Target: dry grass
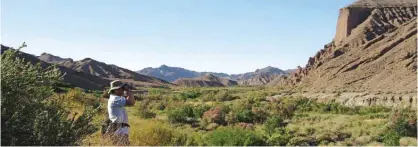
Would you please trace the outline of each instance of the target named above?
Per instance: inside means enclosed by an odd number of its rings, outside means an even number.
[[[371,138],[375,138],[382,134],[385,130],[385,126],[388,120],[385,118],[378,118],[370,119],[366,116],[354,115],[332,114],[323,114],[311,113],[304,117],[294,118],[291,122],[287,127],[290,130],[294,131],[300,136],[311,136],[317,138],[322,138],[326,137],[333,138],[338,138],[339,134],[350,134],[348,138],[341,139],[345,141],[338,142],[335,144],[326,144],[329,145],[355,145],[357,140],[357,145],[365,145],[373,140],[363,136],[368,136]]]

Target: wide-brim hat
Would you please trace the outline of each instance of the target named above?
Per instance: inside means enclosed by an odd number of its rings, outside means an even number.
[[[116,90],[122,88],[127,84],[125,83],[123,83],[123,82],[119,80],[114,80],[116,81],[112,81],[110,84],[111,87],[110,88],[108,92],[109,94],[114,90]]]

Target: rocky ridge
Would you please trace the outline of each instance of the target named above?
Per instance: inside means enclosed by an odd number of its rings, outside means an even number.
[[[194,78],[181,78],[173,82],[175,84],[180,86],[191,87],[217,87],[234,86],[239,84],[235,81],[225,78],[218,77],[212,74],[208,74],[203,76]]]
[[[340,17],[338,23],[336,36],[334,41],[324,46],[314,57],[310,57],[305,67],[298,67],[287,79],[275,80],[281,82],[277,85],[294,85],[304,87],[305,90],[318,92],[325,90],[329,92],[338,91],[382,91],[387,92],[412,91],[416,91],[416,60],[417,54],[416,50],[417,46],[416,41],[416,17],[417,13],[416,4],[402,7],[394,7],[398,5],[388,7],[386,3],[382,3],[377,7],[360,7],[357,5],[346,7],[340,10]],[[355,3],[365,3],[363,0]],[[345,21],[347,20],[358,20],[356,21]]]
[[[218,77],[227,78],[236,81],[241,85],[249,86],[260,85],[265,85],[280,75],[286,75],[288,72],[281,70],[281,69],[269,66],[264,68],[258,69],[253,72],[249,72],[241,74],[233,74],[229,75],[225,73],[207,72],[198,72],[177,67],[171,67],[166,65],[162,65],[157,68],[150,68],[152,67],[145,68],[139,71],[137,71],[138,73],[158,78],[173,82],[178,79],[183,78],[194,78],[207,75],[207,74],[211,74]]]
[[[44,53],[37,58],[46,62],[59,64],[60,66],[68,68],[78,72],[90,75],[99,77],[110,80],[122,80],[126,82],[129,82],[137,86],[149,86],[154,87],[164,85],[172,85],[169,82],[156,78],[143,75],[137,73],[121,67],[114,65],[110,65],[103,62],[98,61],[91,58],[86,58],[78,61],[74,61],[70,58],[63,58],[49,54]]]
[[[340,15],[338,19],[336,35],[332,42],[326,45],[312,57],[310,57],[305,67],[299,67],[288,76],[281,76],[273,80],[269,85],[276,86],[293,86],[304,91],[300,95],[322,101],[336,101],[348,106],[361,105],[365,106],[378,105],[409,107],[416,107],[417,69],[417,35],[416,37],[417,29],[417,2],[414,0],[360,0],[340,10]]]

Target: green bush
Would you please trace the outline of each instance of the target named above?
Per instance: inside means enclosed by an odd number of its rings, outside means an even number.
[[[208,111],[211,107],[207,105],[203,104],[201,105],[195,106],[193,110],[194,117],[197,118],[201,118],[203,116],[204,112]]]
[[[247,98],[251,99],[256,102],[265,101],[268,95],[269,96],[273,95],[265,91],[252,91],[254,92],[250,92],[247,94]]]
[[[317,146],[319,144],[314,138],[308,137],[295,137],[291,138],[287,144],[287,146]]]
[[[358,113],[359,114],[363,115],[375,113],[390,112],[391,110],[392,109],[387,107],[381,106],[371,106],[367,107],[363,107],[359,108]]]
[[[404,109],[400,109],[402,110],[395,110],[391,113],[390,120],[388,128],[388,132],[386,132],[383,136],[383,141],[386,145],[397,146],[401,145],[399,143],[400,138],[405,137],[417,137],[417,132],[416,134],[417,126],[417,120],[416,113],[417,112]]]
[[[235,113],[238,113],[236,114],[238,122],[252,123],[253,121],[254,116],[251,110],[243,110]]]
[[[194,119],[195,114],[193,112],[193,107],[189,105],[184,105],[178,108],[175,108],[167,112],[169,122],[172,123],[191,123],[195,121],[195,117]]]
[[[268,145],[273,146],[286,146],[291,138],[293,137],[287,133],[283,132],[279,132],[281,133],[275,133],[271,135],[267,141],[268,143]]]
[[[201,97],[202,100],[205,101],[213,101],[217,100],[215,98],[215,96],[218,92],[219,91],[215,91],[211,90],[212,91],[203,91],[203,93]]]
[[[277,131],[278,127],[279,128],[285,127],[286,124],[282,121],[284,120],[278,116],[275,116],[268,118],[264,124],[263,125],[263,131],[270,136]]]
[[[223,90],[219,92],[215,95],[215,100],[220,102],[233,100],[234,98],[232,95],[231,96],[227,90]]]
[[[268,111],[264,108],[258,107],[254,107],[252,110],[253,115],[253,119],[254,123],[264,123],[269,116],[270,116]]]
[[[156,117],[156,113],[153,112],[147,109],[140,109],[138,113],[138,115],[142,118],[146,119],[155,118]]]
[[[400,144],[399,142],[401,137],[397,132],[392,130],[393,131],[386,132],[384,136],[383,137],[383,143],[388,146],[399,146]]]
[[[261,146],[266,145],[266,144],[263,138],[255,133],[254,131],[246,130],[241,128],[229,127],[222,127],[208,133],[206,137],[205,135],[206,144],[210,146]]]
[[[194,89],[190,90],[184,91],[180,93],[179,94],[177,97],[182,100],[193,99],[200,97],[203,94],[197,89]]]
[[[186,141],[186,146],[203,146],[205,145],[204,138],[203,139],[204,134],[200,132],[196,132],[194,133],[193,133],[189,135],[188,136],[187,143]]]
[[[158,122],[153,122],[149,124],[145,124],[146,126],[141,129],[133,131],[130,134],[131,138],[131,144],[139,145],[140,146],[181,146],[186,144],[187,138],[186,134],[183,134],[183,133],[171,128],[168,126],[162,123]]]
[[[78,145],[87,136],[97,131],[97,129],[93,123],[93,116],[97,113],[96,109],[87,108],[80,116],[76,117],[77,113],[70,117],[70,112],[64,108],[61,99],[52,97],[54,86],[61,82],[60,72],[55,68],[49,68],[43,69],[40,64],[34,65],[18,57],[19,51],[9,50],[1,55],[1,92],[1,144],[6,146],[15,145],[29,146],[34,145]]]

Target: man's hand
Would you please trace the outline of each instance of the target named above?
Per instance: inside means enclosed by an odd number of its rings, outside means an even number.
[[[135,102],[132,90],[130,89],[125,90],[127,91],[127,98],[126,105],[128,106],[132,106],[136,103]]]

